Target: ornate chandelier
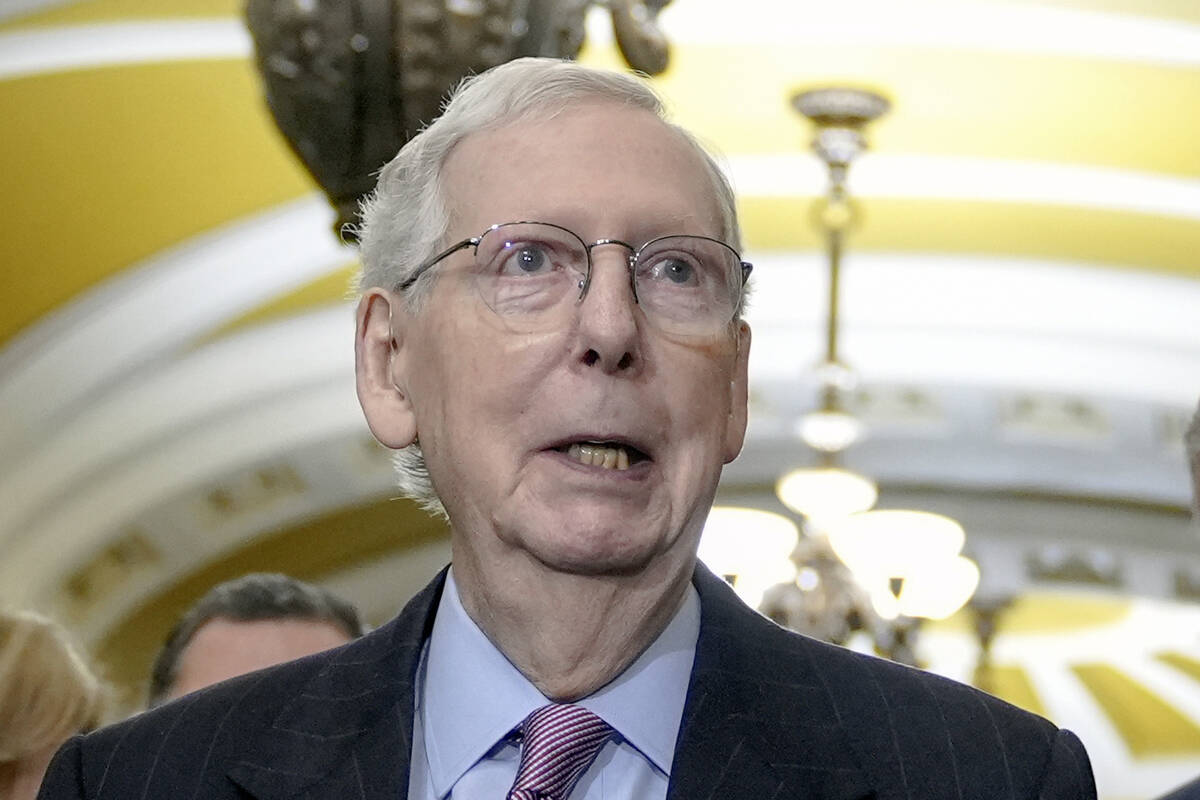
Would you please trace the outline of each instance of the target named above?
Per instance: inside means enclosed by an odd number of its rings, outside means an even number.
[[[811,147],[828,168],[828,192],[814,203],[812,218],[823,235],[829,268],[824,356],[814,369],[818,391],[816,407],[796,420],[795,434],[815,455],[816,465],[793,468],[779,478],[775,489],[782,503],[801,517],[802,535],[794,532],[786,570],[748,543],[757,538],[749,517],[726,529],[729,510],[716,509],[706,529],[701,554],[707,561],[727,564],[734,585],[745,599],[784,626],[844,645],[858,632],[867,636],[877,652],[894,660],[916,665],[913,643],[921,619],[948,617],[964,605],[978,585],[979,571],[974,563],[960,554],[966,537],[960,524],[946,517],[917,510],[872,510],[879,496],[874,480],[842,467],[842,454],[867,434],[867,426],[852,411],[858,376],[843,359],[839,348],[842,259],[847,237],[861,220],[846,183],[850,165],[868,147],[864,129],[891,108],[889,102],[878,93],[854,88],[833,87],[797,92],[791,105],[816,127]],[[724,536],[729,537],[724,549],[714,542]]]

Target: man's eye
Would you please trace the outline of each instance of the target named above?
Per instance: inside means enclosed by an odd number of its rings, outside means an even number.
[[[657,260],[648,271],[650,280],[661,282],[667,285],[684,286],[692,286],[696,284],[699,277],[699,272],[697,268],[690,260],[680,257],[664,257]]]
[[[680,260],[674,259],[665,264],[663,269],[664,277],[673,283],[682,284],[690,282],[693,278],[693,267],[689,264]]]
[[[500,273],[514,275],[523,275],[538,274],[551,270],[553,266],[551,255],[546,247],[536,244],[519,244],[506,249],[506,254],[500,266]]]

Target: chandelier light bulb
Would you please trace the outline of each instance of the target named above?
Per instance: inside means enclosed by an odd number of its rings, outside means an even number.
[[[799,532],[795,522],[781,515],[756,509],[718,506],[711,509],[701,536],[698,555],[709,569],[730,581],[735,592],[750,606],[757,608],[768,588],[777,584],[790,582],[796,579],[796,567],[790,557],[799,540]]]
[[[920,569],[901,575],[887,575],[886,570],[864,575],[855,572],[855,580],[867,591],[876,612],[886,621],[902,616],[940,620],[949,617],[963,607],[976,591],[981,573],[975,562],[963,555],[937,559],[923,565]]]
[[[795,424],[795,433],[809,446],[820,451],[830,453],[841,452],[863,437],[865,425],[850,413],[835,410],[820,410],[804,414]]]
[[[954,519],[928,512],[904,510],[877,510],[858,513],[828,523],[825,527],[829,543],[836,554],[855,574],[869,579],[901,577],[920,573],[926,565],[946,560],[958,555],[965,541],[965,531]]]
[[[980,572],[975,562],[963,556],[928,563],[923,570],[905,576],[903,587],[897,599],[901,613],[911,617],[922,617],[930,619],[944,619],[954,614],[968,601],[978,587]]]
[[[782,503],[793,511],[813,520],[821,521],[845,516],[870,509],[877,500],[878,492],[876,485],[871,479],[851,471],[835,467],[796,468],[783,475],[776,483],[776,493]]]

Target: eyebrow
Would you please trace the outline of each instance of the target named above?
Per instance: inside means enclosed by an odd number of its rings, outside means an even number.
[[[658,215],[652,220],[648,217],[635,220],[624,231],[604,230],[605,224],[598,225],[596,232],[600,238],[617,239],[628,242],[636,247],[663,236],[690,234],[721,238],[723,232],[718,221],[715,230],[709,230],[697,213]],[[583,232],[591,227],[594,214],[590,211],[581,209],[579,214],[572,213],[562,214],[558,213],[522,217],[523,220],[549,223],[566,228],[586,240],[594,238]],[[689,230],[689,223],[695,227]]]

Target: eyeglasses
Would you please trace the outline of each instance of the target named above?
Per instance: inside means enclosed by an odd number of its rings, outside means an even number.
[[[732,247],[716,239],[695,235],[672,235],[656,238],[637,248],[619,239],[601,239],[587,245],[578,235],[561,226],[539,222],[518,222],[493,225],[478,236],[462,240],[420,265],[411,276],[396,286],[396,291],[407,291],[426,271],[457,251],[474,247],[474,262],[468,274],[486,305],[512,327],[525,331],[550,330],[564,325],[573,308],[583,301],[591,284],[593,248],[615,244],[627,249],[631,294],[649,322],[665,332],[692,335],[715,333],[736,317],[751,268]]]

